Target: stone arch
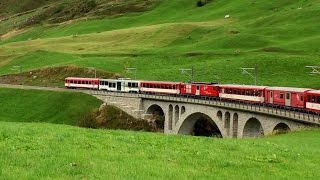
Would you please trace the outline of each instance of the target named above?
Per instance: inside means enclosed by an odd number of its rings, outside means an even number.
[[[179,107],[180,106],[176,105],[174,110],[175,118],[174,116],[175,121],[175,125],[178,121],[179,119]]]
[[[234,113],[233,118],[233,137],[236,138],[237,138],[238,134],[238,114],[236,113]]]
[[[186,110],[185,106],[182,106],[181,109],[181,115],[183,115],[186,111]]]
[[[228,112],[226,112],[225,115],[224,127],[226,130],[226,134],[229,135],[230,133],[230,113]]]
[[[279,123],[274,127],[273,132],[273,134],[283,134],[287,133],[291,131],[290,127],[286,124],[284,123]]]
[[[217,116],[220,121],[222,121],[222,112],[220,110],[217,112]]]
[[[156,104],[151,105],[147,110],[146,113],[149,117],[147,118],[151,121],[154,122],[157,127],[157,128],[162,129],[164,129],[165,118],[165,114],[164,113],[163,108]]]
[[[173,115],[173,107],[170,103],[168,113],[168,129],[171,130],[172,130]]]
[[[191,135],[196,135],[194,129],[195,131],[195,126],[197,122],[203,118],[210,121],[210,125],[204,127],[207,128],[208,128],[209,132],[211,129],[212,134],[207,136],[216,137],[222,137],[222,135],[221,131],[217,125],[214,120],[211,119],[208,115],[198,112],[190,115],[184,120],[180,127],[178,131],[178,134]]]
[[[255,118],[250,118],[245,124],[243,131],[243,137],[260,137],[264,135],[264,131],[261,124],[259,120]]]

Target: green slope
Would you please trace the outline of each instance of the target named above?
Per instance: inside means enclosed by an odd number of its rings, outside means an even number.
[[[319,165],[320,161],[319,148],[319,131],[296,132],[281,136],[259,139],[227,140],[198,137],[172,136],[158,134],[84,129],[60,125],[30,123],[26,124],[0,122],[0,176],[4,179],[105,179],[228,179],[317,179],[320,171]]]
[[[22,90],[14,89],[0,88],[0,95],[1,99],[0,108],[0,121],[19,122],[41,122],[48,123],[61,124],[76,125],[80,119],[86,114],[92,111],[100,106],[102,102],[91,96],[81,93],[57,92],[46,91],[30,90]]]
[[[258,67],[258,84],[269,85],[307,87],[320,88],[317,77],[307,75],[309,71],[305,66],[310,65],[318,65],[319,53],[319,25],[318,20],[320,9],[320,2],[316,0],[284,1],[268,0],[258,1],[249,0],[221,1],[212,1],[199,9],[193,0],[175,1],[158,1],[154,9],[134,15],[130,14],[116,18],[109,18],[82,20],[71,23],[58,25],[43,25],[30,28],[26,32],[3,41],[0,50],[0,74],[12,73],[12,66],[20,65],[25,67],[24,71],[46,66],[72,64],[83,67],[89,66],[108,71],[121,73],[125,75],[122,68],[130,66],[139,68],[138,77],[144,79],[187,81],[188,77],[180,75],[177,69],[195,67],[196,73],[195,79],[201,81],[220,81],[224,83],[231,83],[252,84],[253,80],[246,76],[241,76],[239,67]],[[231,15],[229,19],[224,18],[227,14]],[[218,75],[220,79],[213,79]]]

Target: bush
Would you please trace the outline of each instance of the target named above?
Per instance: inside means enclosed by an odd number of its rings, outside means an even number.
[[[132,117],[126,113],[117,108],[113,106],[105,106],[101,109],[93,112],[86,115],[81,119],[80,120],[78,124],[80,127],[91,128],[97,128],[118,129],[128,130],[143,131],[150,131],[152,132],[157,131],[157,127],[160,126],[164,126],[163,122],[162,121],[164,120],[159,120],[159,124],[155,125],[145,120],[140,119],[136,119]]]
[[[198,0],[196,4],[197,7],[201,7],[209,3],[211,1],[209,0]]]

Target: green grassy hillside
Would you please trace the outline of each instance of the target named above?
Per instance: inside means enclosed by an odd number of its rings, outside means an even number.
[[[260,139],[227,140],[184,136],[171,136],[158,134],[84,129],[77,128],[69,126],[31,123],[12,123],[0,122],[0,176],[4,179],[102,179],[227,179],[318,179],[320,170],[319,139],[320,132],[316,131],[297,132],[280,136]]]
[[[0,121],[17,122],[41,122],[48,123],[61,124],[76,125],[83,116],[91,112],[95,109],[99,107],[102,103],[101,101],[91,96],[81,93],[57,92],[46,91],[32,90],[22,90],[14,89],[0,88],[0,95],[1,99],[0,108]]]
[[[202,7],[197,7],[194,0],[175,1],[165,0],[162,1],[154,1],[156,5],[151,9],[137,14],[125,13],[119,17],[94,19],[92,15],[88,20],[84,19],[67,23],[51,25],[46,23],[26,29],[22,32],[13,32],[13,35],[0,42],[0,74],[11,74],[13,66],[22,66],[24,71],[50,66],[69,65],[76,65],[82,67],[95,67],[101,70],[120,73],[126,75],[122,68],[127,67],[138,67],[138,79],[187,81],[188,77],[181,75],[178,69],[195,67],[195,80],[202,81],[219,81],[226,83],[253,84],[253,79],[245,75],[241,75],[240,67],[258,67],[258,84],[265,85],[290,86],[320,88],[317,76],[309,76],[306,65],[319,65],[319,23],[317,23],[320,10],[320,2],[316,0],[252,1],[254,0],[213,1]],[[224,19],[225,15],[230,15],[230,18]]]

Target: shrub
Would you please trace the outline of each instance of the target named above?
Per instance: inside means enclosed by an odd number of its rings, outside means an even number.
[[[198,0],[196,4],[197,7],[201,7],[209,3],[211,1],[209,0]]]

